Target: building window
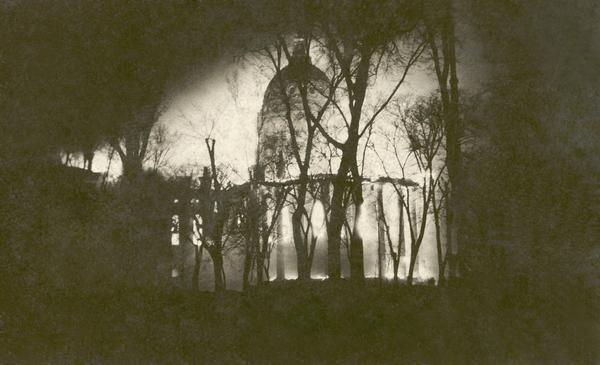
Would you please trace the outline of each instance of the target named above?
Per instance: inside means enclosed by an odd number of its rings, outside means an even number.
[[[173,215],[171,221],[171,245],[176,246],[180,245],[179,244],[179,216],[177,215]]]
[[[192,223],[193,229],[193,243],[198,246],[201,244],[201,238],[203,234],[203,222],[202,217],[197,212],[194,216],[193,225]]]

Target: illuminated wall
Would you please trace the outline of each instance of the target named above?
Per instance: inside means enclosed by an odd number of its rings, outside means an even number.
[[[358,224],[364,247],[363,257],[366,278],[379,278],[380,266],[384,278],[389,280],[393,278],[393,266],[389,245],[386,238],[381,256],[380,235],[378,219],[377,190],[381,189],[384,212],[394,250],[401,252],[398,244],[402,227],[405,246],[400,259],[398,274],[400,279],[405,279],[408,273],[411,251],[411,241],[408,215],[404,212],[401,226],[399,219],[399,205],[398,196],[391,183],[363,183],[364,201],[361,217]],[[281,226],[281,236],[273,237],[276,241],[270,258],[269,269],[269,276],[272,281],[278,278],[277,267],[283,267],[283,275],[286,280],[297,279],[297,264],[292,232],[290,207],[286,205],[283,209],[280,220]],[[199,244],[194,227],[191,231],[189,239],[184,240],[180,235],[179,227],[181,223],[179,216],[174,215],[172,220],[173,224],[171,242],[174,254],[172,277],[175,284],[185,287],[191,287],[191,272],[194,262],[193,244]],[[416,261],[414,276],[416,281],[425,281],[432,278],[436,279],[438,274],[435,229],[432,212],[427,217],[424,237]],[[312,279],[323,279],[327,277],[327,236],[323,205],[317,201],[312,216],[312,223],[319,231],[311,272]],[[224,262],[227,280],[227,289],[240,290],[242,286],[242,277],[244,254],[239,250],[232,250],[225,255]],[[202,259],[199,285],[201,290],[213,290],[213,268],[210,256],[204,251]],[[411,206],[415,207],[412,218],[417,218],[415,230],[420,226],[421,204],[419,193],[415,191],[411,196]],[[340,252],[343,277],[349,277],[349,264],[346,248],[342,246]],[[441,230],[442,242],[445,246],[445,230],[442,225]],[[190,227],[194,226],[190,217]]]

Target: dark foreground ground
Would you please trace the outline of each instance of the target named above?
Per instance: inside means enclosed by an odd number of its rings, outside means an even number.
[[[8,296],[4,292],[0,317],[0,364],[347,364],[597,364],[598,325],[595,303],[590,294],[578,290],[568,295],[568,309],[559,302],[551,303],[550,296],[539,297],[518,286],[502,292],[483,294],[458,285],[446,288],[384,284],[373,281],[358,286],[349,283],[313,282],[302,285],[295,283],[278,284],[246,293],[227,292],[220,295],[179,291],[159,292],[133,290],[88,294],[49,291],[44,297]]]

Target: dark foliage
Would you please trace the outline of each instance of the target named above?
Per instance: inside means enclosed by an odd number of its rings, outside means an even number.
[[[350,363],[391,364],[438,363],[442,364],[565,363],[593,363],[593,353],[589,351],[594,339],[591,333],[584,332],[557,345],[555,339],[560,330],[546,319],[553,309],[539,297],[526,294],[518,284],[505,291],[499,301],[479,296],[467,288],[453,287],[441,289],[431,286],[382,286],[376,281],[358,287],[351,282],[331,282],[285,283],[244,293],[226,292],[221,294],[147,290],[122,291],[118,290],[100,291],[87,295],[63,291],[50,293],[46,298],[43,307],[32,303],[1,312],[3,336],[0,342],[2,360],[11,363],[137,363],[302,364],[346,364]],[[590,299],[582,290],[575,294],[578,302],[589,303]],[[12,304],[21,298],[12,297],[5,302]],[[570,349],[579,350],[575,357],[569,356]]]

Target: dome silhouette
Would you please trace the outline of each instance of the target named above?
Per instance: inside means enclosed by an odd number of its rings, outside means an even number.
[[[304,148],[307,129],[307,121],[304,114],[304,108],[301,97],[299,87],[305,86],[308,94],[308,103],[312,112],[317,113],[323,104],[329,89],[329,80],[325,73],[311,63],[310,57],[303,46],[303,41],[296,43],[288,65],[281,69],[270,81],[264,94],[263,103],[258,120],[258,163],[267,170],[274,172],[291,157],[291,138],[288,123],[288,109],[294,128],[295,135],[300,149]]]

